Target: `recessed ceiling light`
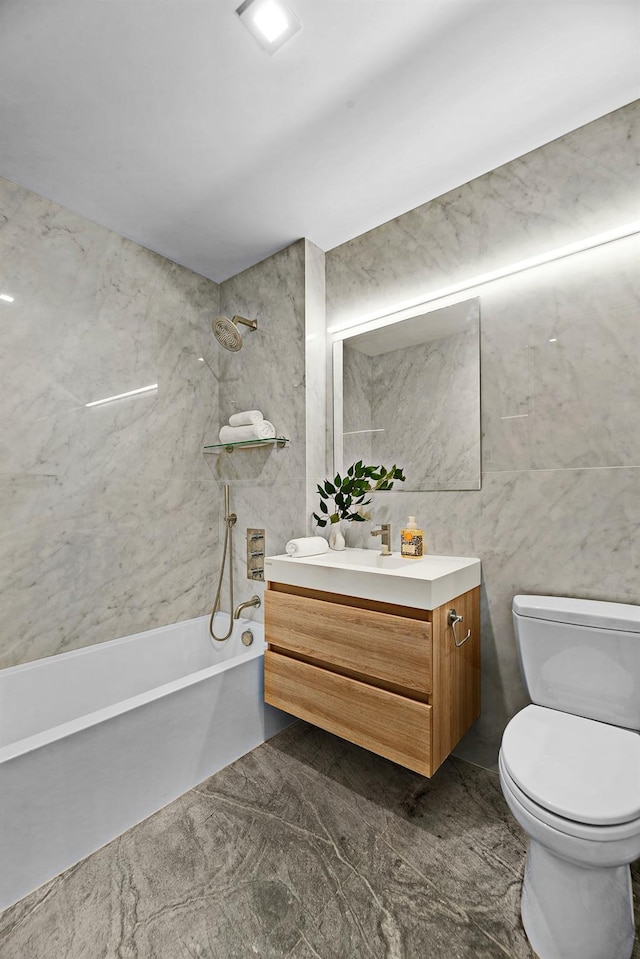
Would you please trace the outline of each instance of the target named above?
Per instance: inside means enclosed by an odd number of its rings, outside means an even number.
[[[240,18],[264,49],[271,53],[277,50],[296,33],[301,29],[301,23],[287,4],[280,0],[245,0],[236,11]]]
[[[7,294],[2,293],[1,295],[0,293],[0,300],[2,300],[9,303],[14,302],[14,297]]]

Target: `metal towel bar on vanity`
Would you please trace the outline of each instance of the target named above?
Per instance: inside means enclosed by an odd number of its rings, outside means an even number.
[[[458,615],[454,609],[450,609],[448,612],[447,622],[452,629],[455,646],[459,648],[467,642],[471,635],[471,630],[469,629],[465,637],[459,641],[456,636],[456,625],[463,622],[463,616]]]

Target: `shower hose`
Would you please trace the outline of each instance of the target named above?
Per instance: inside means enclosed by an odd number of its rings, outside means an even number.
[[[209,622],[209,631],[212,638],[218,642],[222,642],[229,638],[233,630],[234,622],[233,617],[234,601],[233,578],[233,535],[232,528],[237,518],[235,513],[229,513],[229,499],[228,486],[225,490],[226,507],[225,514],[225,531],[222,560],[216,594]],[[219,608],[227,551],[229,552],[229,569],[230,621],[229,628],[225,636],[217,636],[214,631],[214,617]]]

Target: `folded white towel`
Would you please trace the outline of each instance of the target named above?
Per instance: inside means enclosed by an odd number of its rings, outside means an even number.
[[[244,441],[273,438],[276,434],[275,427],[268,421],[262,420],[255,424],[235,427],[225,425],[220,429],[219,438],[221,444],[225,444]]]
[[[313,536],[294,539],[287,542],[285,549],[288,556],[297,557],[309,556],[324,553],[329,551],[329,546],[326,540],[320,536]]]
[[[229,418],[229,425],[232,427],[237,427],[255,424],[263,420],[263,415],[261,411],[257,410],[248,410],[233,414]]]

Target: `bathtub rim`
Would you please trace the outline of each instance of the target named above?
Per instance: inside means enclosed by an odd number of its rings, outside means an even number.
[[[263,655],[267,644],[263,639],[257,641],[231,658],[188,674],[166,683],[76,718],[0,747],[0,766],[4,763],[28,754],[83,730],[107,721],[126,712],[130,711],[219,674],[229,669],[249,662]],[[82,647],[63,653],[55,654],[55,658],[66,659],[91,653],[95,648],[114,647],[143,636],[188,623],[209,620],[206,616],[181,621],[105,642]],[[263,629],[263,624],[239,617],[234,628],[234,633],[251,627]],[[19,671],[54,658],[51,656],[6,668],[12,671]]]

